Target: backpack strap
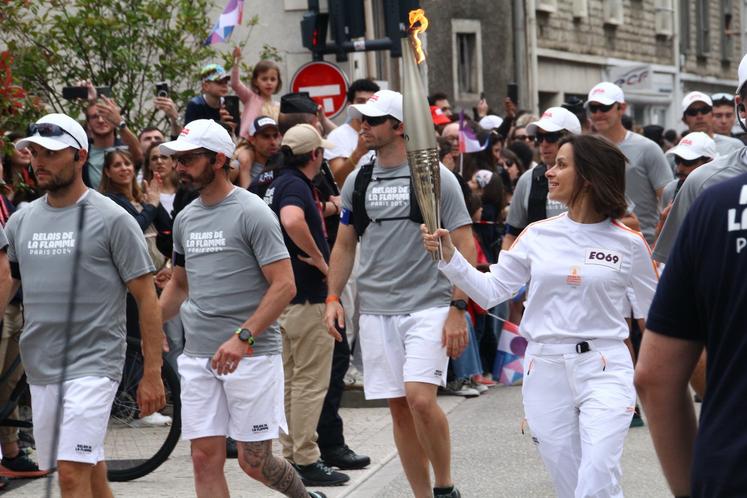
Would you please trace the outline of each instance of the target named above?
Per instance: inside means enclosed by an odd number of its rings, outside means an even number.
[[[365,205],[365,194],[372,177],[374,166],[374,159],[361,167],[354,182],[354,188],[352,196],[352,206],[353,210],[352,215],[353,225],[356,231],[359,240],[371,220],[368,216]]]
[[[545,175],[548,167],[544,164],[538,164],[532,171],[532,179],[529,193],[527,215],[527,225],[547,218],[546,206],[549,189],[548,181]]]

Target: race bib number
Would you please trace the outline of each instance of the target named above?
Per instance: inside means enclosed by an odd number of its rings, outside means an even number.
[[[620,252],[602,249],[586,249],[586,255],[584,264],[604,266],[612,269],[619,272],[621,268],[622,258]]]

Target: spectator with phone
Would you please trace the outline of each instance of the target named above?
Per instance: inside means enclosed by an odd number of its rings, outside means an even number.
[[[224,105],[223,99],[228,93],[228,84],[231,77],[222,66],[215,64],[208,64],[202,68],[199,74],[201,79],[201,94],[191,99],[187,104],[184,122],[185,126],[192,121],[199,119],[211,119],[221,124],[232,132],[234,131],[236,124]]]
[[[157,95],[154,101],[154,107],[165,115],[170,127],[170,137],[175,140],[182,128],[179,122],[178,110],[176,104],[170,97],[168,93],[168,87],[166,83],[162,83],[163,87],[159,90],[157,85]]]
[[[104,163],[104,157],[106,152],[114,148],[128,150],[135,164],[140,163],[143,157],[138,138],[129,128],[120,112],[120,108],[113,99],[99,94],[90,82],[86,82],[88,89],[89,103],[85,111],[86,123],[91,145],[87,161],[84,167],[83,176],[85,184],[94,189],[98,187],[100,182]]]
[[[270,116],[275,120],[279,119],[280,107],[279,103],[272,100],[272,96],[278,93],[283,85],[278,65],[270,60],[261,60],[253,67],[251,83],[249,88],[241,82],[240,77],[241,48],[237,46],[233,52],[234,63],[231,69],[231,87],[244,105],[241,117],[242,124],[238,135],[242,137],[249,137],[249,125],[260,115]]]

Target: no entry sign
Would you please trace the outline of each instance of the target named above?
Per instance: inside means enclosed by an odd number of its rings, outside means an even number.
[[[345,74],[334,64],[324,61],[314,61],[304,65],[296,72],[291,81],[291,92],[308,92],[311,98],[321,105],[326,116],[330,118],[337,116],[345,106],[348,83]]]

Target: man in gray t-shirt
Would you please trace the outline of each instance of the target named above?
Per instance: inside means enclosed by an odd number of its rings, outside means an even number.
[[[141,416],[147,415],[164,405],[164,393],[160,373],[163,336],[152,275],[153,267],[142,232],[134,219],[120,207],[97,192],[89,190],[82,181],[82,169],[87,157],[88,141],[82,126],[64,114],[49,114],[30,127],[32,135],[18,142],[16,148],[28,147],[32,154],[32,164],[39,186],[48,193],[11,217],[6,226],[14,292],[23,283],[25,324],[20,344],[22,358],[31,388],[34,430],[40,467],[51,468],[57,462],[64,494],[83,497],[88,489],[108,490],[103,448],[111,408],[124,365],[126,343],[125,298],[128,289],[137,302],[145,363],[138,398]],[[59,431],[59,447],[51,447],[59,409],[56,397],[62,388],[64,415]],[[68,308],[71,300],[75,309],[69,323]],[[77,281],[74,294],[70,294],[74,277]]]
[[[660,147],[654,142],[640,135],[626,130],[622,124],[622,118],[627,108],[623,92],[618,86],[608,82],[598,83],[588,94],[588,103],[591,121],[597,132],[618,146],[628,159],[626,170],[626,196],[634,205],[634,211],[640,223],[641,231],[649,244],[654,244],[655,231],[659,216],[659,202],[663,189],[673,178],[673,173]]]
[[[453,289],[437,269],[436,263],[422,247],[419,222],[413,221],[410,174],[405,145],[401,94],[387,90],[378,91],[364,104],[350,106],[350,117],[362,120],[361,135],[377,156],[370,181],[364,191],[356,192],[355,184],[363,168],[348,175],[342,190],[341,222],[329,265],[327,305],[325,319],[330,332],[344,325],[344,314],[338,298],[352,269],[359,235],[361,244],[358,283],[360,310],[360,341],[365,373],[364,388],[366,398],[387,398],[396,427],[395,436],[398,448],[408,450],[401,457],[410,461],[405,470],[414,493],[419,496],[430,492],[429,466],[434,467],[436,496],[459,496],[451,481],[448,423],[436,400],[437,386],[444,382],[449,355],[457,357],[466,345],[465,296],[459,289]],[[470,219],[456,177],[441,165],[441,223],[458,241],[457,245],[474,259],[475,250]],[[370,221],[362,233],[356,232],[362,221]],[[408,402],[416,399],[420,408],[412,411]],[[429,426],[429,433],[414,429]],[[418,437],[429,437],[428,442],[422,441]]]
[[[178,362],[181,380],[182,438],[190,440],[195,474],[195,486],[199,494],[210,495],[214,489],[228,489],[223,469],[226,453],[226,435],[237,441],[239,464],[249,476],[288,496],[305,496],[304,485],[288,461],[272,455],[272,440],[287,430],[283,402],[283,370],[279,329],[276,320],[295,294],[294,276],[277,218],[259,197],[232,185],[228,178],[229,162],[235,147],[228,132],[214,120],[198,119],[186,125],[178,139],[161,145],[161,152],[174,156],[181,184],[199,191],[199,197],[177,215],[174,224],[174,272],[160,299],[164,321],[180,312],[185,331],[185,349]]]

